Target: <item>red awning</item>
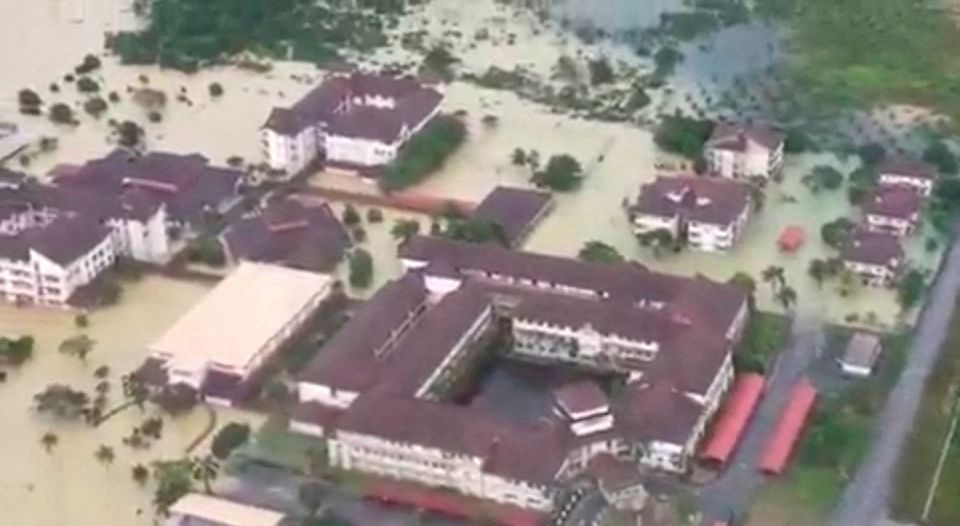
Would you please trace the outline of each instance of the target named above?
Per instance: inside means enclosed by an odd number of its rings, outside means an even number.
[[[788,402],[778,421],[776,426],[763,448],[759,466],[762,471],[768,474],[780,474],[785,467],[814,402],[817,393],[815,389],[806,378],[801,378],[792,388]]]
[[[766,381],[762,375],[754,373],[739,375],[722,407],[713,427],[710,438],[700,455],[702,459],[723,463],[727,461],[735,448],[748,422],[758,403]]]

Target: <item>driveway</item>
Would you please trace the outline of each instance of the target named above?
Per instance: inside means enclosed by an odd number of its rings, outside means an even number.
[[[892,477],[904,442],[910,429],[921,398],[925,382],[938,357],[940,347],[947,331],[960,285],[960,244],[952,243],[941,273],[928,292],[927,302],[915,330],[907,363],[874,428],[874,437],[870,451],[845,492],[841,502],[833,517],[833,524],[845,526],[873,526],[880,523],[887,511]]]
[[[700,508],[708,518],[725,519],[732,513],[739,516],[747,510],[754,494],[765,478],[757,469],[760,451],[768,435],[773,429],[794,384],[808,368],[822,344],[822,332],[820,322],[810,315],[798,315],[792,323],[790,346],[780,354],[772,372],[767,377],[767,384],[761,401],[725,471],[714,481],[703,488],[700,494]]]

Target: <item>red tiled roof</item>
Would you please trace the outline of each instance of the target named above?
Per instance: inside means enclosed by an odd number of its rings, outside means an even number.
[[[911,157],[899,156],[892,156],[884,159],[877,168],[877,173],[881,175],[887,174],[924,179],[936,179],[938,175],[937,169],[932,165],[923,161]]]
[[[777,244],[782,251],[794,252],[805,242],[805,231],[801,226],[795,225],[789,225],[782,230],[778,238]]]
[[[762,375],[751,373],[739,375],[722,407],[706,444],[701,453],[701,458],[721,463],[725,463],[736,446],[745,427],[758,403],[764,387],[765,381]]]
[[[899,238],[893,235],[884,233],[876,233],[864,230],[857,231],[850,241],[844,248],[841,254],[841,260],[874,265],[882,265],[892,267],[897,266],[904,256],[904,251]]]
[[[760,470],[768,474],[780,474],[784,469],[796,443],[801,433],[807,417],[813,406],[817,394],[816,390],[806,378],[800,378],[791,390],[789,399],[777,422],[776,426],[768,438],[762,449],[759,465]]]
[[[877,189],[863,206],[864,213],[868,215],[875,215],[898,218],[908,220],[918,213],[923,199],[913,191],[905,188],[891,187]]]
[[[498,186],[485,197],[473,212],[472,216],[479,219],[489,221],[501,227],[509,245],[514,246],[551,203],[553,198],[549,193],[540,191],[502,186]]]
[[[641,214],[672,218],[681,215],[693,221],[715,224],[726,225],[736,220],[750,204],[750,188],[747,184],[722,178],[673,176],[659,176],[654,182],[643,185],[635,210]]]
[[[784,140],[783,134],[770,124],[764,123],[729,123],[719,122],[715,127],[707,144],[714,148],[739,151],[744,151],[746,147],[746,140],[748,139],[772,150],[777,148]]]

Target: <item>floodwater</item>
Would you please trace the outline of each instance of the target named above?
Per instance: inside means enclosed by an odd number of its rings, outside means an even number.
[[[36,339],[34,358],[16,370],[10,370],[6,382],[0,384],[0,422],[4,427],[3,442],[7,454],[0,475],[0,506],[4,511],[3,524],[30,526],[48,526],[108,524],[146,526],[152,521],[151,489],[138,486],[131,478],[131,466],[160,459],[182,458],[185,448],[207,426],[205,411],[197,410],[176,419],[165,418],[162,438],[145,450],[134,450],[120,442],[132,429],[154,413],[150,408],[144,413],[133,407],[118,414],[96,428],[80,423],[59,422],[32,412],[32,398],[49,384],[62,383],[91,393],[96,382],[92,372],[102,364],[110,367],[109,407],[123,401],[119,377],[137,366],[146,357],[146,346],[207,291],[207,286],[155,277],[147,277],[124,287],[123,297],[118,305],[90,314],[90,326],[83,331],[97,342],[85,365],[73,357],[60,354],[57,349],[61,341],[78,333],[71,312],[0,307],[0,335],[8,337],[31,335]],[[111,465],[102,465],[94,457],[94,452],[101,445],[113,447],[116,457]],[[59,443],[49,453],[41,446],[40,437],[48,431],[59,436]],[[256,419],[230,412],[220,412],[220,421]]]
[[[653,27],[659,24],[661,14],[686,10],[683,0],[561,0],[552,7],[552,12],[555,17],[567,19],[575,26],[596,27],[614,31]]]

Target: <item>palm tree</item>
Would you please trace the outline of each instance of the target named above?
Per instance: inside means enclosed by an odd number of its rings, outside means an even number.
[[[45,450],[50,453],[54,447],[59,443],[59,436],[52,432],[45,432],[41,438],[40,441]]]
[[[142,464],[135,464],[131,469],[131,475],[134,481],[140,485],[144,485],[149,478],[150,473],[148,468]]]
[[[762,271],[762,277],[763,281],[770,283],[772,292],[776,294],[776,290],[785,286],[785,271],[783,267],[771,265]]]
[[[95,453],[95,457],[97,461],[106,466],[109,466],[113,462],[115,458],[115,454],[114,449],[110,447],[105,445],[100,445]]]
[[[791,287],[784,285],[777,294],[776,298],[783,306],[785,310],[789,310],[797,301],[797,292]]]
[[[193,470],[193,478],[203,483],[206,494],[212,494],[211,483],[217,478],[220,466],[216,459],[211,454],[206,456],[193,459],[192,472]]]
[[[129,401],[135,405],[142,411],[144,410],[144,404],[149,396],[149,390],[138,374],[132,373],[122,376],[122,389],[124,397]]]

